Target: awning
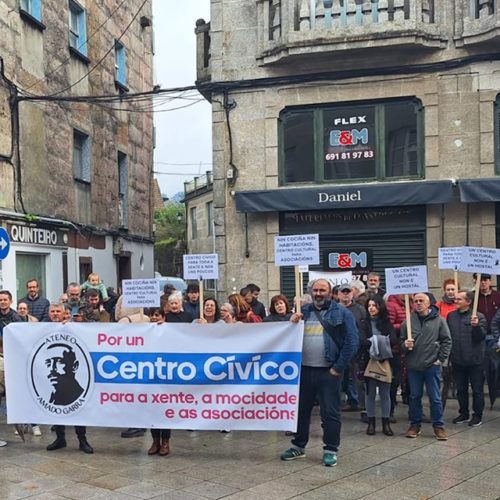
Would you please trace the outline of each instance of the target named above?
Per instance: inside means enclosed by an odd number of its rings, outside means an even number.
[[[458,183],[461,201],[466,203],[485,202],[493,202],[500,201],[500,178],[482,178],[480,179],[460,179]]]
[[[323,185],[305,188],[288,188],[268,190],[242,191],[235,194],[237,212],[273,212],[371,207],[437,204],[444,204],[452,201],[452,188],[453,184],[451,180],[429,180],[423,181],[380,183],[371,183],[329,186]]]

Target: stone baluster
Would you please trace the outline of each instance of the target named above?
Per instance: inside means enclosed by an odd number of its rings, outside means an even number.
[[[493,14],[493,7],[494,1],[492,0],[479,0],[478,5],[478,10],[479,18],[483,18]]]
[[[333,0],[323,0],[324,11],[325,15],[324,20],[324,26],[328,28],[331,28],[332,24],[332,14]]]
[[[299,9],[299,31],[309,31],[311,28],[311,24],[310,19],[311,15],[310,8],[310,4],[309,0],[300,0]]]
[[[270,39],[275,40],[279,39],[281,34],[281,0],[271,0],[270,21],[271,19],[270,30]]]
[[[405,18],[405,0],[394,0],[394,11],[393,18],[395,22],[404,22]]]
[[[340,0],[333,0],[332,11],[332,26],[334,27],[338,27],[342,25],[341,18],[342,13],[341,11]]]
[[[320,29],[324,27],[325,25],[325,14],[324,1],[322,0],[315,0],[315,11],[314,15],[315,21],[315,26]]]
[[[343,1],[347,4],[346,7],[346,21],[348,25],[353,25],[357,24],[356,19],[357,10],[357,6],[355,0],[345,0]]]
[[[363,25],[370,25],[374,23],[375,21],[373,17],[373,15],[372,4],[371,0],[364,0],[362,6],[363,19],[362,21]]]
[[[379,0],[378,3],[378,21],[381,25],[388,22],[389,15],[388,8],[388,0]]]

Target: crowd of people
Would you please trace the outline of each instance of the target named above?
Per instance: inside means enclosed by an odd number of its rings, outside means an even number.
[[[280,321],[304,322],[304,330],[297,430],[292,436],[291,447],[280,456],[282,460],[294,460],[305,456],[313,407],[319,404],[324,444],[323,464],[327,466],[335,466],[340,443],[341,411],[359,412],[368,435],[377,434],[376,403],[378,393],[383,435],[393,436],[394,412],[400,394],[400,402],[408,405],[409,424],[405,437],[415,438],[420,434],[423,423],[431,422],[436,440],[447,441],[443,414],[450,386],[454,384],[460,412],[452,421],[456,425],[466,423],[472,427],[481,425],[484,407],[484,364],[488,351],[500,346],[500,293],[492,289],[490,275],[481,274],[477,314],[472,315],[473,291],[458,289],[453,279],[444,280],[442,300],[437,301],[431,293],[417,293],[411,299],[411,326],[412,336],[408,338],[404,296],[386,295],[380,284],[380,275],[374,272],[368,275],[367,284],[357,281],[334,287],[327,279],[318,279],[308,284],[308,293],[301,296],[301,310],[294,310],[284,294],[271,297],[269,309],[259,300],[260,288],[251,282],[220,305],[214,297],[206,297],[201,303],[198,283],[189,284],[184,294],[167,284],[163,290],[160,307],[147,309],[122,307],[122,298],[102,283],[97,274],[92,273],[84,284],[70,283],[58,302],[51,303],[41,295],[38,280],[27,281],[27,296],[18,301],[17,310],[12,309],[12,294],[6,290],[0,290],[0,342],[5,326],[13,322],[74,322],[163,323],[262,323]],[[153,429],[151,433],[153,442],[147,454],[165,456],[170,452],[170,429]],[[65,426],[52,426],[57,439],[46,447],[50,451],[66,447]],[[94,453],[87,440],[85,427],[75,427],[80,449],[86,453]],[[145,435],[145,429],[129,428],[120,434],[125,438]],[[430,416],[424,415],[422,403],[424,385],[429,399]],[[31,424],[33,435],[42,435],[39,425]],[[469,409],[469,384],[472,389],[472,413]],[[8,444],[0,439],[0,447]]]

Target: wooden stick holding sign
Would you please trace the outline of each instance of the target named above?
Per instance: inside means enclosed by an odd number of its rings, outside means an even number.
[[[480,292],[481,274],[482,273],[477,273],[476,276],[476,280],[474,292],[474,297],[472,313],[472,317],[477,316],[478,301]]]
[[[475,293],[473,303],[472,316],[476,316],[480,291],[481,275],[484,274],[496,274],[500,271],[499,266],[499,256],[500,250],[495,248],[475,247],[463,247],[462,250],[461,260],[458,269],[463,272],[476,273]]]
[[[199,317],[200,319],[204,319],[204,288],[203,279],[200,275],[199,284]]]
[[[199,301],[200,307],[199,318],[204,320],[204,284],[204,280],[211,279],[218,280],[218,254],[185,254],[183,257],[183,278],[186,280],[197,280],[199,284]]]
[[[455,293],[458,293],[459,289],[458,278],[458,272],[456,268],[454,271],[454,275],[455,289],[456,287]]]
[[[295,305],[296,313],[301,313],[301,300],[303,287],[302,274],[299,266],[319,265],[319,234],[305,234],[301,235],[275,236],[275,266],[294,266],[295,280]]]
[[[407,336],[407,340],[413,340],[412,334],[411,317],[410,299],[409,294],[405,294],[405,310],[406,318]],[[410,347],[408,350],[412,350]]]
[[[414,267],[390,268],[386,268],[385,273],[387,293],[391,295],[397,295],[404,294],[405,298],[406,330],[407,328],[407,340],[413,340],[412,334],[411,317],[410,300],[409,295],[416,293],[425,293],[428,289],[427,274],[427,270],[426,266],[412,266]]]
[[[298,313],[302,312],[301,311],[301,275],[298,265],[294,266],[295,274],[295,311]]]

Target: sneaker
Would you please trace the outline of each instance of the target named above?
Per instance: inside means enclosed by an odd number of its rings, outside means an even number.
[[[4,447],[7,446],[7,442],[2,440],[0,440],[0,447]]]
[[[481,425],[482,423],[482,418],[474,415],[468,424],[471,427],[477,427]]]
[[[409,438],[417,438],[418,434],[419,436],[421,432],[420,426],[416,425],[410,425],[406,433],[406,437]]]
[[[337,465],[337,457],[336,453],[332,452],[325,452],[323,456],[323,465],[328,467],[332,467]]]
[[[459,415],[451,421],[454,424],[459,424],[467,422],[469,422],[469,417],[468,417],[464,415]]]
[[[290,448],[281,454],[281,460],[288,461],[289,461],[301,458],[305,458],[306,455],[305,452],[299,450],[295,448]]]
[[[33,425],[32,428],[32,432],[33,436],[37,436],[38,437],[42,435],[42,433],[40,427],[37,425]]]
[[[444,428],[442,427],[434,427],[434,432],[436,439],[440,441],[444,441],[448,440],[448,437]]]

